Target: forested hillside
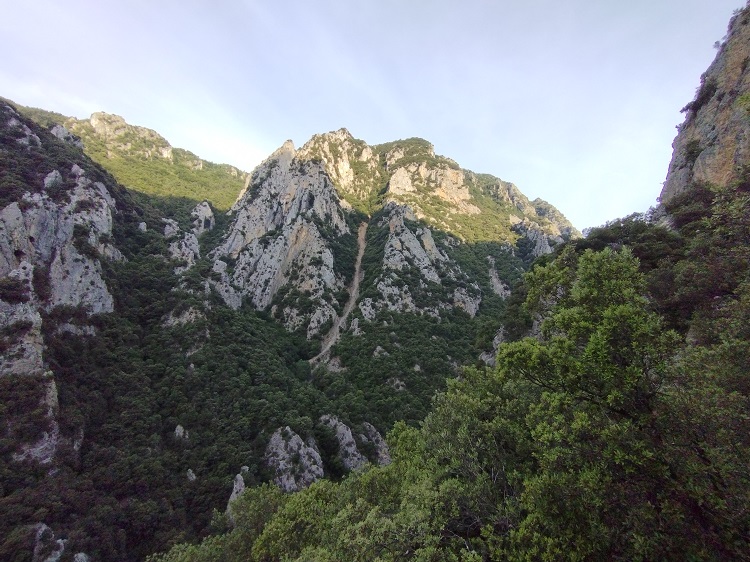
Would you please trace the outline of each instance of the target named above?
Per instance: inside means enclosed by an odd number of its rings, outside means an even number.
[[[750,7],[736,13],[715,60],[685,111],[659,209],[612,221],[538,259],[506,302],[502,315],[504,330],[494,367],[466,367],[433,401],[430,412],[418,427],[398,422],[388,435],[393,463],[351,474],[341,482],[321,481],[290,496],[269,485],[254,487],[231,504],[231,527],[198,545],[179,545],[152,560],[164,562],[215,560],[381,560],[746,560],[750,551],[750,412],[748,347],[750,339],[750,195],[744,139],[750,127],[747,114]]]
[[[744,182],[723,187],[696,185],[667,207],[675,228],[667,228],[638,215],[612,222],[536,265],[523,281],[523,310],[541,324],[537,336],[501,345],[495,369],[467,368],[438,395],[425,421],[416,428],[399,422],[389,435],[393,463],[351,475],[340,483],[321,481],[291,496],[267,485],[249,490],[232,504],[234,528],[197,546],[177,546],[159,561],[242,560],[562,560],[668,560],[745,559],[749,550],[750,440],[748,361],[750,195]]]
[[[100,112],[83,121],[0,99],[0,559],[15,561],[132,561],[653,560],[742,560],[750,553],[750,368],[750,167],[742,140],[750,134],[750,8],[739,11],[685,114],[659,208],[596,227],[585,238],[548,202],[528,199],[513,183],[462,168],[418,137],[370,146],[344,129],[314,136],[299,149],[289,140],[250,173],[204,161],[147,129]]]
[[[428,142],[413,138],[372,148],[343,131],[316,136],[299,151],[288,142],[250,175],[185,156],[155,133],[102,113],[82,122],[7,102],[1,106],[0,298],[2,337],[0,364],[0,474],[0,559],[41,561],[43,555],[100,560],[138,560],[183,541],[195,542],[226,527],[222,514],[231,495],[268,481],[293,491],[323,477],[335,482],[362,465],[389,463],[389,451],[381,436],[398,422],[414,428],[429,412],[433,395],[466,366],[493,359],[511,289],[534,258],[578,233],[549,203],[528,200],[511,183],[463,170],[447,158],[435,156]],[[220,206],[232,184],[237,200],[227,214]],[[524,331],[531,319],[504,322]]]

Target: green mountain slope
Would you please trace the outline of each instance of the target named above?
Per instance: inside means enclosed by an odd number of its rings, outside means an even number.
[[[62,125],[82,142],[85,154],[101,165],[114,176],[116,180],[134,191],[159,198],[163,201],[173,201],[171,208],[163,203],[161,210],[165,215],[185,218],[191,207],[190,201],[209,201],[217,210],[226,211],[233,204],[239,194],[246,185],[248,174],[230,165],[209,162],[184,149],[174,148],[166,140],[153,130],[128,124],[120,116],[103,113],[95,113],[88,119],[81,120],[36,108],[31,108],[15,105],[20,112],[46,128]]]

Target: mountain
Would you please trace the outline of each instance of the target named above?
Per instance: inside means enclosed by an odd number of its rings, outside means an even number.
[[[227,304],[235,308],[248,298],[257,309],[269,309],[291,329],[304,328],[308,338],[318,334],[322,325],[335,320],[343,306],[354,268],[353,258],[357,254],[355,233],[360,232],[360,249],[365,257],[360,301],[356,297],[355,320],[373,320],[378,311],[415,312],[439,317],[440,311],[459,307],[473,317],[479,312],[483,290],[489,295],[498,293],[495,266],[488,262],[481,274],[470,276],[462,270],[459,255],[465,246],[483,243],[489,247],[482,258],[505,261],[550,253],[551,247],[579,234],[553,206],[539,200],[533,204],[512,184],[460,169],[453,161],[435,155],[431,145],[417,138],[371,147],[342,130],[314,137],[297,152],[289,141],[253,171],[249,186],[230,210],[234,218],[222,243],[211,254],[212,268],[219,278],[212,283]],[[302,294],[289,296],[293,288]]]
[[[324,477],[336,480],[361,467],[391,461],[383,436],[397,421],[417,424],[428,413],[433,395],[468,364],[492,360],[493,348],[508,336],[501,326],[517,325],[519,335],[532,321],[527,315],[506,312],[509,293],[533,259],[579,234],[552,205],[540,200],[530,201],[511,183],[463,169],[418,138],[369,147],[343,130],[316,136],[298,150],[288,141],[250,174],[225,165],[212,164],[171,146],[158,134],[101,112],[84,121],[4,102],[0,106],[0,344],[0,428],[0,512],[0,559],[41,559],[59,554],[61,558],[139,560],[178,541],[199,539],[222,522],[228,498],[240,496],[244,487],[271,481],[291,492]]]
[[[268,484],[248,487],[231,502],[229,527],[196,545],[184,543],[155,558],[162,562],[227,560],[384,560],[746,560],[750,551],[750,418],[750,330],[750,192],[747,175],[745,98],[750,94],[746,74],[750,3],[733,16],[726,39],[696,93],[677,136],[661,203],[655,213],[638,213],[612,221],[536,260],[503,303],[495,367],[467,366],[436,395],[421,425],[395,424],[388,435],[390,464],[364,467],[341,480],[319,480],[291,495]],[[452,260],[448,248],[487,248],[454,235],[436,235],[440,216],[431,214],[437,190],[410,203],[414,219],[400,213],[400,202],[385,203],[358,220],[367,225],[363,263],[378,239],[368,240],[373,226],[388,225],[383,263],[376,268],[374,288],[366,297],[383,303],[371,324],[358,316],[366,338],[377,328],[392,329],[407,297],[389,290],[386,281],[407,271],[419,271],[420,283],[428,285],[432,265],[442,288],[450,287],[424,231],[427,227],[437,250]],[[372,354],[360,347],[357,371],[394,353],[410,331],[396,329]],[[448,292],[429,285],[434,299],[417,305],[424,319],[437,309],[443,327],[451,313]],[[415,175],[392,174],[387,189],[410,197]],[[346,331],[331,353],[329,372],[339,357],[353,375]],[[456,197],[454,231],[478,200]],[[479,260],[455,259],[464,274],[474,265],[492,263],[480,250]],[[489,297],[484,291],[476,319],[462,324],[456,335],[480,322]],[[355,183],[349,204],[368,205],[367,192]],[[454,293],[451,323],[465,319]],[[462,288],[470,298],[474,294],[470,279]],[[397,252],[406,248],[413,259],[401,260]],[[440,163],[445,177],[450,177],[450,162]],[[420,212],[428,223],[411,226]],[[418,258],[417,243],[431,261]],[[289,163],[296,157],[287,146]]]

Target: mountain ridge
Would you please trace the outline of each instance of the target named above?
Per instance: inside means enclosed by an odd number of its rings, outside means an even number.
[[[323,477],[338,479],[354,468],[390,459],[382,434],[399,419],[414,425],[426,415],[433,394],[464,366],[492,354],[510,291],[534,257],[562,242],[563,228],[544,217],[544,204],[528,201],[511,183],[461,170],[453,160],[437,156],[428,141],[409,139],[372,147],[341,130],[315,136],[298,150],[286,142],[250,174],[197,160],[192,154],[172,147],[157,133],[104,113],[73,121],[48,112],[22,109],[3,103],[0,124],[0,254],[0,402],[14,406],[0,411],[0,473],[8,475],[2,493],[7,516],[0,523],[0,559],[15,550],[58,549],[99,557],[136,561],[182,537],[197,538],[208,530],[212,509],[224,506],[234,485],[274,482],[291,490]],[[233,198],[226,212],[203,198],[214,177]],[[500,216],[508,221],[494,230],[469,228],[486,211],[490,223]],[[58,494],[84,494],[91,499],[79,506],[59,500]],[[100,509],[107,509],[117,520],[98,518]],[[473,181],[491,185],[485,194]]]

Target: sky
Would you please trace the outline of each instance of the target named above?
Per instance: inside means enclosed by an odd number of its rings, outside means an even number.
[[[513,182],[530,198],[541,197],[559,208],[580,230],[654,206],[666,175],[681,108],[693,98],[701,76],[716,55],[715,43],[723,38],[733,11],[744,6],[742,0],[265,0],[0,0],[0,97],[84,119],[97,110],[120,115],[130,123],[154,129],[176,147],[188,149],[207,160],[229,163],[249,171],[289,138],[299,147],[315,134],[344,128],[371,145],[409,137],[423,137],[462,167]]]

